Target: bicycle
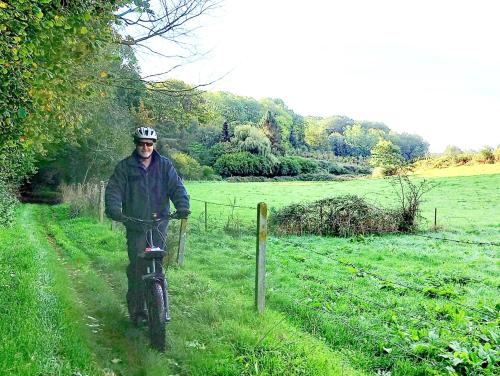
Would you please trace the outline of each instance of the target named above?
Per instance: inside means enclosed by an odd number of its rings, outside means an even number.
[[[143,303],[147,318],[148,323],[151,346],[159,352],[165,352],[166,334],[166,323],[171,320],[169,309],[168,283],[164,274],[162,266],[163,258],[167,255],[167,251],[153,244],[153,229],[157,231],[165,247],[166,239],[159,227],[161,223],[167,220],[167,218],[162,219],[157,218],[156,213],[153,213],[153,220],[145,220],[126,216],[126,220],[143,225],[146,232],[146,247],[143,252],[137,256],[151,263],[146,265],[142,279],[144,282],[144,299]],[[136,315],[134,324],[139,327],[139,317]],[[177,219],[174,212],[168,218]]]

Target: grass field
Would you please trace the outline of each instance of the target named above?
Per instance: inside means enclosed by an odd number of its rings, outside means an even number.
[[[394,194],[385,180],[356,180],[343,182],[229,183],[222,182],[188,183],[193,206],[188,236],[186,262],[184,268],[170,267],[167,272],[172,294],[173,321],[168,327],[169,349],[163,356],[148,349],[146,331],[129,326],[124,305],[126,252],[123,232],[109,230],[109,224],[101,225],[91,218],[69,219],[67,207],[24,205],[18,210],[18,221],[12,229],[0,231],[0,309],[2,313],[0,330],[0,369],[16,375],[176,375],[374,375],[495,374],[498,363],[498,331],[500,303],[499,247],[500,239],[500,174],[435,178],[439,185],[427,195],[423,208],[423,231],[433,225],[435,207],[438,211],[438,232],[426,231],[413,235],[360,236],[352,238],[292,237],[269,237],[267,254],[267,307],[264,316],[254,315],[253,296],[255,265],[255,237],[248,231],[254,221],[256,203],[263,200],[273,207],[347,193],[358,194],[384,205],[395,205]],[[208,201],[208,233],[204,229],[204,200]],[[23,239],[22,249],[11,239]],[[243,207],[220,206],[214,203],[238,205]],[[430,239],[421,235],[454,240]]]

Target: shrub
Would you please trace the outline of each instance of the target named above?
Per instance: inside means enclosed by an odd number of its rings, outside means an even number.
[[[495,157],[494,153],[493,148],[489,147],[490,146],[485,146],[484,148],[480,150],[477,157],[479,162],[487,164],[496,162],[495,161]]]
[[[14,218],[14,214],[15,208],[18,202],[16,197],[12,190],[8,187],[9,186],[0,179],[0,226],[7,226],[11,224]]]
[[[494,154],[495,160],[496,162],[500,162],[500,146],[499,146],[495,149]]]
[[[325,160],[318,160],[319,169],[331,174],[339,175],[346,174],[349,172],[346,168],[339,164],[331,161]]]
[[[300,173],[303,174],[310,174],[318,172],[319,168],[319,166],[318,162],[312,159],[305,158],[301,157],[294,157],[299,164],[300,168]]]
[[[178,173],[182,178],[187,179],[193,180],[200,179],[202,175],[202,169],[200,163],[192,157],[187,154],[180,152],[173,152],[170,157]]]
[[[363,198],[352,195],[332,197],[305,204],[293,204],[277,210],[271,210],[270,221],[271,230],[278,235],[285,234],[289,235],[312,234],[318,235],[341,236],[363,235],[371,233],[382,233],[398,231],[399,214],[395,211],[378,207],[367,202]]]
[[[214,168],[217,173],[224,177],[233,176],[249,176],[253,175],[258,176],[272,176],[276,162],[271,158],[252,154],[248,152],[238,152],[236,153],[226,154],[217,159],[214,165]]]
[[[300,174],[301,170],[300,169],[300,164],[297,160],[297,157],[280,157],[279,160],[279,164],[277,164],[277,170],[275,175],[282,176],[294,176]]]
[[[203,179],[207,180],[211,180],[214,179],[215,175],[215,173],[212,167],[208,166],[202,166],[201,168],[201,172]]]
[[[220,142],[216,144],[210,149],[208,161],[210,165],[214,165],[217,159],[218,159],[222,156],[226,155],[230,153],[233,153],[238,151],[236,146],[230,142]]]

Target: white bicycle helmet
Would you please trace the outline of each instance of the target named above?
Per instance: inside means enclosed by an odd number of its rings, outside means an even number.
[[[136,142],[141,139],[149,139],[154,141],[155,143],[157,140],[157,135],[156,131],[152,128],[148,127],[140,127],[135,130],[133,137],[134,137],[134,141]]]

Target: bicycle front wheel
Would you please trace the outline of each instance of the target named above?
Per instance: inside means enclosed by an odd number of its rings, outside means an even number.
[[[153,348],[160,352],[165,352],[165,310],[163,289],[160,282],[155,281],[150,286],[148,294],[148,304],[149,326],[151,345]]]

